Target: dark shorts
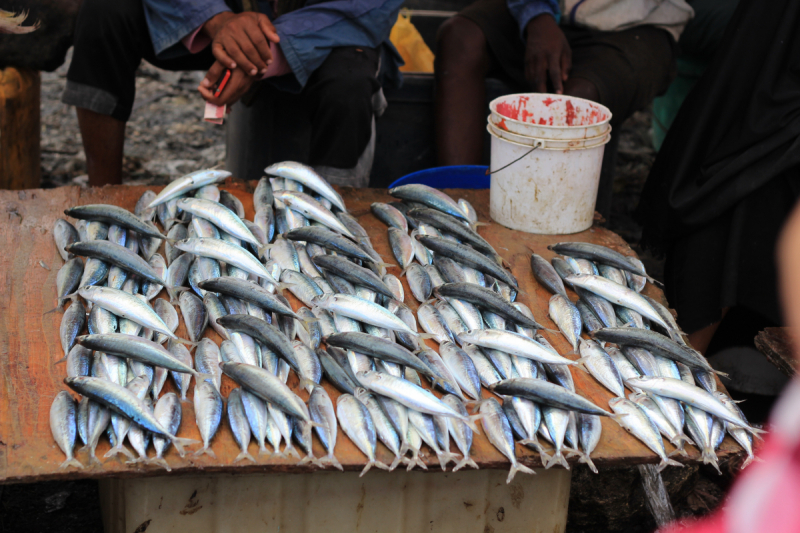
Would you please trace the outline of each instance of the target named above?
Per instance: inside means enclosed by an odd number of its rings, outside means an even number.
[[[672,36],[665,30],[647,25],[616,32],[605,32],[568,26],[560,26],[572,49],[572,66],[569,76],[586,79],[596,86],[600,95],[599,102],[609,108],[613,115],[612,124],[618,125],[635,112],[647,106],[654,97],[664,93],[676,74],[676,45]],[[457,14],[476,23],[481,29],[488,43],[492,64],[491,77],[497,77],[525,91],[529,88],[524,76],[525,44],[520,35],[519,25],[509,11],[505,0],[478,0]]]
[[[73,56],[68,72],[62,102],[109,116],[121,121],[128,121],[132,111],[135,97],[135,77],[137,69],[143,59],[160,68],[173,71],[206,70],[215,62],[209,47],[196,54],[187,54],[167,60],[156,57],[144,13],[143,0],[84,0],[79,11],[75,31]],[[377,78],[380,56],[379,49],[347,47],[334,47],[323,63],[312,74],[300,94],[312,125],[309,164],[345,169],[355,168],[371,137],[373,116],[373,95],[381,88]]]

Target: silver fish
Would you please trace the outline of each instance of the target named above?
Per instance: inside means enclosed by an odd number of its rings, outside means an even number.
[[[310,420],[307,407],[304,402],[277,377],[264,369],[250,365],[230,362],[221,363],[223,372],[241,385],[247,388],[257,396],[273,405],[288,415],[300,418],[306,421]]]
[[[434,417],[419,412],[411,409],[408,414],[410,424],[417,432],[421,438],[435,453],[442,469],[444,471],[448,462],[452,461],[455,462],[458,456],[450,452],[449,449],[445,450],[440,447],[437,441],[434,421]]]
[[[685,405],[686,419],[686,427],[695,444],[701,450],[701,458],[704,464],[711,464],[721,474],[718,464],[718,459],[715,453],[713,444],[711,440],[711,434],[713,422],[713,417],[704,411],[687,404]]]
[[[239,218],[243,219],[245,215],[244,207],[241,201],[235,196],[231,193],[225,190],[220,190],[220,203],[235,213]]]
[[[221,201],[220,200],[220,192],[219,188],[212,184],[210,185],[206,185],[196,190],[193,197],[217,202]]]
[[[74,256],[66,250],[66,246],[79,241],[80,237],[77,229],[72,224],[65,220],[58,218],[54,225],[53,232],[55,243],[58,251],[64,261],[67,261]]]
[[[164,322],[146,302],[123,291],[109,288],[92,286],[79,289],[79,295],[83,298],[106,309],[119,317],[126,318],[153,330],[166,335],[170,338],[177,338]]]
[[[206,169],[199,170],[183,176],[173,181],[162,190],[150,203],[147,207],[152,208],[193,190],[209,185],[222,182],[232,174],[228,171]]]
[[[81,302],[76,300],[68,307],[61,320],[59,332],[59,336],[65,358],[67,356],[74,345],[78,335],[82,330],[86,321],[86,310],[84,306]]]
[[[198,342],[201,338],[204,332],[208,322],[208,314],[201,300],[194,294],[188,291],[181,293],[179,299],[181,311],[188,334],[189,338],[192,342]]]
[[[392,292],[395,299],[401,302],[404,301],[404,291],[403,286],[399,279],[392,274],[386,274],[382,279],[382,280],[390,290]]]
[[[443,192],[432,187],[422,184],[408,184],[389,189],[389,194],[397,198],[408,201],[416,202],[430,207],[461,219],[469,223],[469,218],[455,200]]]
[[[545,363],[569,365],[576,365],[575,361],[569,360],[546,348],[534,340],[514,332],[495,330],[472,330],[460,336],[462,341],[468,343],[531,359]]]
[[[443,279],[441,274],[436,266],[432,264],[427,265],[423,265],[431,280],[431,283],[434,288],[437,288],[445,283],[445,280]]]
[[[441,345],[447,342],[454,342],[455,340],[451,331],[443,317],[435,307],[426,303],[420,306],[417,311],[420,326],[428,333],[433,336],[434,340]]]
[[[240,449],[239,455],[232,461],[235,463],[241,460],[248,459],[255,463],[255,459],[247,450],[251,436],[249,423],[242,400],[243,391],[240,387],[231,391],[228,397],[227,411],[229,423],[235,440]]]
[[[176,342],[171,339],[167,345],[168,350],[174,358],[181,362],[186,366],[191,368],[192,364],[192,358],[190,353],[184,345]],[[189,373],[184,373],[171,371],[170,374],[177,387],[181,394],[181,401],[186,401],[188,390],[192,375]]]
[[[173,333],[177,328],[179,324],[179,319],[178,314],[174,307],[166,299],[155,299],[153,303],[153,308],[156,313]],[[159,344],[163,344],[167,341],[169,337],[162,333],[155,333],[155,339]]]
[[[265,173],[269,176],[276,176],[296,182],[311,189],[328,200],[341,211],[346,211],[345,204],[341,197],[326,180],[310,167],[297,162],[287,161],[286,162],[276,163],[264,169]]]
[[[170,392],[166,394],[158,400],[154,409],[154,415],[159,424],[169,432],[175,435],[180,426],[182,414],[181,403],[179,399],[175,393]],[[162,466],[168,471],[172,471],[163,456],[170,442],[170,440],[158,435],[153,435],[153,444],[156,451],[156,456],[148,461]]]
[[[582,324],[580,312],[574,304],[561,294],[555,294],[550,298],[549,305],[549,313],[552,320],[556,323],[558,327],[573,347],[573,351],[577,353],[580,336],[582,329]]]
[[[388,226],[397,228],[407,234],[409,230],[408,223],[404,214],[395,207],[389,204],[380,202],[375,202],[371,204],[370,208],[375,217]]]
[[[201,381],[196,384],[193,397],[196,423],[201,435],[203,443],[203,447],[195,452],[195,456],[206,454],[216,459],[216,455],[210,447],[210,441],[216,433],[222,417],[223,407],[223,400],[219,393],[213,384],[207,381]]]
[[[474,225],[478,220],[477,213],[473,206],[465,199],[458,199],[457,203],[461,209],[466,215],[470,223]]]
[[[294,191],[276,191],[274,196],[286,205],[286,206],[308,218],[319,222],[325,226],[356,241],[356,236],[328,209],[318,201],[309,195],[302,192]]]
[[[481,423],[490,442],[504,455],[508,458],[512,465],[507,480],[507,484],[510,484],[517,472],[521,472],[529,474],[534,474],[535,472],[529,468],[519,463],[515,454],[513,437],[510,425],[504,413],[502,408],[495,398],[490,398],[480,404]]]
[[[388,416],[385,413],[373,394],[371,394],[361,387],[355,390],[355,398],[361,402],[367,409],[369,413],[376,431],[377,438],[395,455],[395,459],[389,467],[390,471],[394,470],[401,462],[408,462],[408,460],[403,458],[401,448],[401,440]]]
[[[415,263],[408,266],[406,273],[406,275],[412,294],[420,303],[424,303],[430,298],[432,289],[431,281],[425,269],[420,265]]]
[[[205,238],[195,238],[179,241],[174,245],[179,249],[192,254],[213,258],[257,276],[277,285],[279,284],[270,274],[261,262],[243,248],[221,240]]]
[[[639,405],[659,430],[676,448],[678,452],[685,456],[684,443],[694,444],[690,439],[683,434],[683,428],[677,428],[665,417],[663,413],[656,403],[649,397],[645,395],[634,395],[629,398],[635,403]]]
[[[582,462],[586,463],[594,473],[599,473],[590,457],[600,440],[602,432],[602,427],[600,417],[595,415],[589,415],[581,413],[577,413],[577,422],[579,443],[582,454],[579,459]]]
[[[440,345],[440,354],[442,359],[449,369],[459,385],[461,389],[474,399],[478,401],[481,397],[480,379],[474,364],[470,358],[466,353],[451,342],[446,342]]]
[[[320,307],[334,313],[340,314],[359,321],[379,327],[408,333],[416,336],[420,334],[414,331],[399,318],[386,309],[378,305],[353,296],[338,294],[333,296],[324,295],[315,299],[314,303]]]
[[[231,210],[220,203],[208,200],[196,198],[184,198],[178,201],[178,208],[190,213],[197,217],[203,218],[211,222],[221,230],[230,234],[239,239],[258,247],[262,245],[238,215]]]
[[[614,394],[619,397],[623,397],[625,393],[622,379],[614,363],[608,353],[595,341],[592,340],[580,339],[580,350],[581,360],[584,366],[595,379]]]
[[[309,400],[309,411],[311,416],[311,420],[317,424],[314,429],[327,452],[327,455],[319,459],[319,463],[323,465],[330,465],[340,470],[344,469],[334,455],[334,451],[336,443],[338,430],[336,411],[330,398],[324,388],[318,385],[312,390]]]
[[[73,456],[73,451],[75,444],[77,432],[76,419],[76,405],[71,395],[65,391],[61,391],[55,398],[51,405],[49,418],[51,431],[54,439],[66,456],[66,460],[60,465],[60,469],[64,469],[71,466],[83,469],[83,465]]]
[[[469,466],[475,469],[479,469],[478,465],[469,456],[471,448],[473,436],[472,430],[464,423],[458,420],[451,418],[445,418],[447,426],[449,432],[463,456],[453,469],[453,471],[457,471],[465,466]],[[446,396],[442,399],[445,403],[463,415],[467,416],[468,414],[462,400],[451,394]]]
[[[616,420],[622,427],[642,442],[650,449],[658,455],[661,460],[657,468],[660,473],[667,465],[680,466],[684,466],[680,463],[668,458],[658,429],[642,409],[640,406],[624,398],[614,398],[608,403],[612,410],[619,415],[625,415],[620,417]]]
[[[367,408],[353,396],[348,394],[341,394],[337,400],[337,415],[341,428],[350,439],[367,457],[368,461],[361,473],[361,477],[374,466],[385,470],[389,470],[388,466],[375,459],[375,452],[377,437],[375,426]]]
[[[79,288],[84,269],[84,263],[82,259],[77,257],[67,260],[65,264],[60,268],[57,274],[56,281],[58,300],[58,307],[61,308],[66,302],[66,296],[71,295]]]
[[[413,260],[414,256],[414,248],[411,239],[407,233],[394,227],[390,227],[388,231],[388,236],[391,249],[394,256],[402,270],[405,271],[409,267]]]
[[[747,454],[747,458],[742,464],[741,469],[746,468],[755,458],[753,450],[753,437],[743,429],[733,424],[727,424],[726,430],[742,447]],[[738,405],[728,396],[721,392],[715,392],[714,394],[717,399],[731,411],[737,414],[744,420],[747,420]]]

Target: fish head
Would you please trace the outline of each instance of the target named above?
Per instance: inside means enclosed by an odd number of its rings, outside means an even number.
[[[192,239],[187,238],[182,240],[177,241],[172,245],[176,248],[182,251],[187,252],[191,251],[192,248],[191,243]]]
[[[190,198],[184,198],[186,197],[178,199],[178,200],[176,204],[177,208],[181,210],[184,210],[192,204],[192,202],[194,202],[198,199]]]

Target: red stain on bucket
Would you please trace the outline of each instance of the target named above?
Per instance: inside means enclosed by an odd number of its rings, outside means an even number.
[[[579,99],[574,100],[565,96],[532,94],[534,95],[511,95],[496,103],[496,113],[512,120],[533,124],[557,127],[590,126],[608,121],[609,115],[602,107],[594,103]],[[501,123],[497,125],[507,131],[506,125]]]

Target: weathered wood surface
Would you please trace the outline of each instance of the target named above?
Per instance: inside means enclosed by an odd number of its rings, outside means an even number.
[[[41,179],[40,136],[40,75],[38,71],[8,67],[0,71],[0,189],[26,189],[39,187]]]
[[[52,230],[55,221],[69,206],[105,202],[132,209],[145,188],[119,186],[94,189],[67,187],[52,190],[0,191],[0,212],[4,254],[0,258],[0,292],[3,296],[0,332],[0,483],[90,477],[157,476],[204,472],[311,472],[315,467],[297,465],[295,460],[268,457],[256,464],[231,462],[239,454],[226,419],[211,444],[218,458],[188,456],[182,460],[171,447],[166,457],[173,470],[171,474],[157,467],[125,464],[120,456],[82,470],[58,470],[64,457],[50,435],[49,408],[56,393],[64,388],[65,366],[53,364],[63,356],[58,335],[61,313],[44,314],[56,305],[55,279],[62,262],[54,244]],[[479,230],[511,264],[522,288],[519,299],[530,306],[538,322],[555,329],[547,314],[549,293],[532,278],[529,262],[531,248],[548,259],[553,256],[546,245],[565,240],[586,241],[607,245],[628,254],[633,253],[619,236],[599,227],[570,236],[548,236],[520,233],[493,223]],[[604,418],[602,439],[592,458],[598,466],[657,462],[656,456],[614,422]],[[391,200],[384,189],[341,189],[347,206],[369,233],[376,249],[388,262],[392,262],[386,227],[369,212],[371,202]],[[578,392],[606,409],[612,395],[582,369],[571,367]],[[482,468],[508,468],[508,461],[481,435],[475,437],[471,455]],[[361,469],[367,460],[340,430],[335,454],[347,470]],[[488,190],[451,190],[452,197],[469,199],[483,221],[488,220]],[[243,201],[248,219],[252,217],[252,185],[234,181],[223,186]],[[191,403],[185,403],[179,436],[199,439]],[[561,334],[543,332],[561,354],[568,354],[571,348]],[[542,466],[538,455],[518,445],[517,454],[526,465]],[[721,457],[737,452],[739,447],[727,436],[719,451]],[[439,470],[435,455],[426,452],[426,461],[432,473]],[[388,464],[392,455],[379,443],[378,458]],[[650,284],[644,292],[663,301],[663,293]],[[416,311],[417,305],[406,285],[406,304]],[[235,385],[225,376],[222,389],[225,397]],[[96,454],[101,458],[110,446],[103,438]],[[699,461],[699,452],[690,446],[690,462]],[[331,385],[324,383],[334,402],[339,394]],[[323,455],[322,445],[314,438],[315,455]],[[298,381],[293,372],[288,384],[297,390]],[[86,452],[80,451],[76,458],[88,465]],[[164,391],[176,390],[169,379]],[[301,304],[286,292],[296,309]],[[221,341],[209,328],[209,336],[217,342]],[[306,391],[297,391],[304,400],[308,398]],[[250,451],[255,455],[257,447],[251,442]],[[182,323],[177,332],[184,337]]]
[[[797,364],[794,353],[794,342],[791,336],[789,328],[771,327],[758,333],[755,338],[755,346],[763,355],[783,373],[787,376],[791,377],[795,376]]]

